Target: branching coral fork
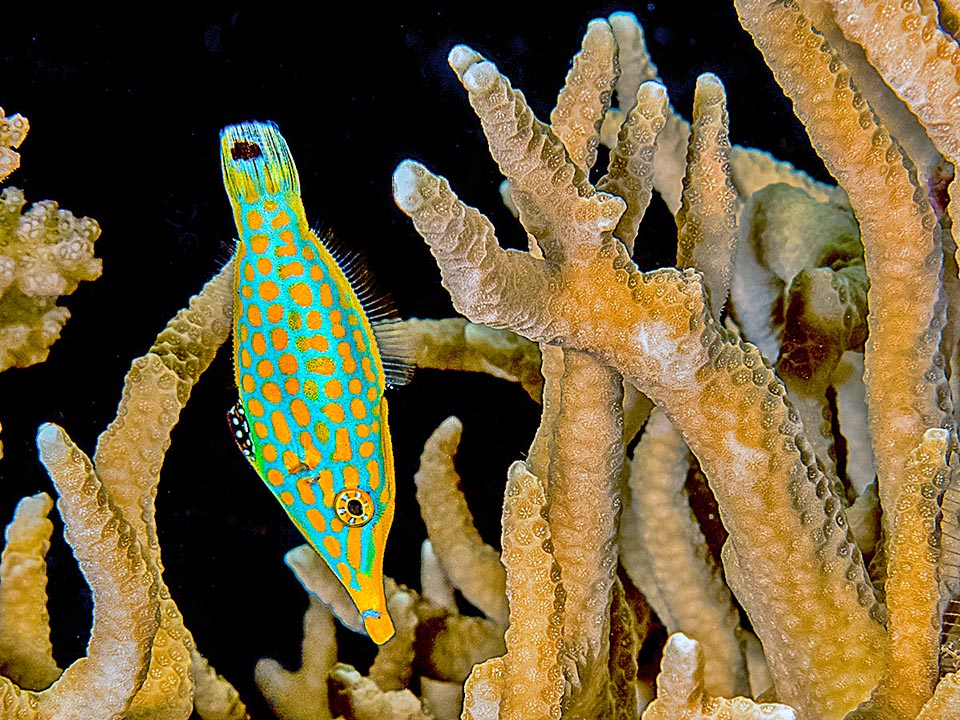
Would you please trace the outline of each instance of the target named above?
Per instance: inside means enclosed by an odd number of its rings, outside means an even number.
[[[508,179],[526,229],[537,238],[546,260],[499,247],[491,223],[476,210],[461,203],[445,181],[410,160],[401,164],[394,174],[394,199],[429,243],[456,308],[474,321],[511,329],[531,339],[589,352],[622,372],[627,379],[663,407],[699,459],[717,498],[729,536],[726,556],[742,582],[735,588],[763,641],[781,699],[795,705],[804,717],[840,718],[868,695],[882,671],[882,612],[877,605],[858,550],[848,533],[839,503],[817,463],[794,410],[785,401],[783,388],[755,348],[732,337],[708,314],[699,275],[670,269],[640,274],[612,233],[624,209],[623,200],[595,190],[572,163],[548,128],[534,118],[523,98],[494,67],[468,48],[457,47],[450,57],[482,122],[495,159]]]

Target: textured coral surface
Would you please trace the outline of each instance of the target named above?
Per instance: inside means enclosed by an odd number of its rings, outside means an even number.
[[[0,682],[6,706],[54,716],[240,717],[235,687],[253,718],[455,718],[466,700],[469,717],[636,717],[656,693],[644,717],[953,717],[960,697],[955,674],[938,682],[940,598],[960,591],[959,497],[942,520],[936,505],[955,459],[947,433],[927,428],[953,423],[946,374],[956,363],[958,284],[950,237],[933,226],[949,195],[936,146],[950,158],[951,77],[922,97],[909,78],[954,64],[953,39],[932,25],[933,3],[873,3],[906,46],[881,42],[846,1],[745,2],[741,13],[786,13],[751,28],[769,59],[781,40],[762,34],[777,24],[799,47],[777,79],[798,74],[798,110],[811,127],[810,140],[731,7],[657,3],[635,7],[655,68],[626,17],[588,24],[611,10],[587,3],[572,10],[440,6],[396,9],[358,24],[357,7],[313,8],[277,33],[275,15],[211,10],[175,18],[159,12],[134,29],[126,18],[34,9],[11,13],[0,64],[4,108],[30,116],[31,132],[0,125],[0,176],[24,157],[13,178],[31,200],[55,196],[77,217],[41,203],[21,216],[21,195],[4,190],[5,226],[57,235],[44,252],[16,252],[32,273],[0,271],[0,282],[29,298],[58,295],[101,269],[89,253],[98,218],[104,277],[68,300],[72,318],[46,364],[0,373],[0,413],[6,457],[0,461],[0,522],[12,520],[0,571],[0,672],[29,693]],[[411,327],[422,339],[417,378],[390,395],[399,507],[385,566],[397,638],[375,655],[352,609],[267,495],[231,440],[223,414],[235,399],[222,317],[230,293],[221,280],[197,311],[156,336],[232,255],[232,226],[217,167],[217,131],[226,124],[252,118],[277,121],[295,151],[308,213],[362,251],[405,317],[452,318]],[[791,173],[788,186],[754,193],[782,176],[770,160],[737,146],[766,149],[825,183],[835,182],[810,148],[811,140],[851,193]],[[869,61],[887,70],[932,130],[928,139],[869,71]],[[839,64],[798,13],[818,22],[841,50],[844,33],[867,48]],[[757,343],[786,386],[718,313],[729,284],[741,335]],[[646,85],[623,135],[616,134],[639,83],[656,75],[666,86]],[[454,320],[454,307],[533,339]],[[849,72],[885,124],[882,130],[848,84]],[[63,319],[50,300],[43,332],[52,337]],[[862,375],[867,325],[867,373],[873,416],[866,416]],[[943,670],[960,656],[960,638],[949,635]],[[401,209],[434,246],[452,302],[429,250]],[[878,292],[889,300],[868,323],[863,314]],[[889,65],[914,46],[926,63]],[[943,26],[956,32],[956,12],[941,4]],[[82,706],[90,690],[104,699],[95,713]],[[936,301],[941,261],[949,302]],[[850,207],[863,217],[863,254]],[[881,484],[873,487],[872,431]],[[494,253],[494,241],[531,255]],[[850,112],[834,123],[830,102]],[[27,364],[15,353],[0,365]]]

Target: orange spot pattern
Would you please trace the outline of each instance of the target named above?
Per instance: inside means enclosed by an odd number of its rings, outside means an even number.
[[[279,271],[279,274],[282,279],[287,279],[291,277],[298,277],[304,274],[304,267],[300,261],[293,261],[282,266]]]
[[[360,398],[353,398],[350,402],[350,410],[353,417],[358,420],[362,420],[366,417],[367,409],[365,404]]]
[[[268,382],[263,385],[261,390],[265,398],[271,402],[276,404],[281,402],[282,396],[279,386],[272,382]]]
[[[279,357],[278,362],[280,370],[284,375],[293,375],[296,373],[298,366],[298,362],[296,356],[290,353],[284,353]]]
[[[331,289],[329,283],[325,282],[320,285],[320,298],[322,306],[327,308],[331,307],[333,303],[333,298]]]
[[[263,234],[254,234],[249,241],[249,246],[252,252],[257,254],[261,254],[265,252],[269,244],[269,239],[267,235]]]
[[[314,505],[316,501],[316,498],[313,492],[312,485],[309,479],[305,477],[302,477],[297,480],[296,487],[302,502],[307,505]]]
[[[279,288],[272,280],[263,280],[258,287],[258,293],[260,298],[268,302],[276,299],[279,295]]]
[[[310,307],[313,301],[312,291],[306,283],[301,282],[295,284],[288,290],[291,297],[296,303],[302,307]]]
[[[308,371],[324,375],[332,375],[335,370],[333,361],[326,357],[322,358],[311,358],[305,363]]]
[[[347,560],[353,568],[359,567],[361,559],[361,543],[362,531],[358,528],[352,528],[347,530]]]
[[[326,523],[322,514],[317,509],[310,507],[306,512],[306,516],[308,521],[314,529],[321,533],[326,532]]]
[[[271,362],[267,360],[260,360],[257,365],[257,373],[260,377],[264,378],[268,378],[272,375],[273,371],[273,367]]]
[[[284,230],[279,233],[279,237],[283,244],[280,248],[277,249],[277,255],[287,257],[292,256],[296,254],[296,245],[293,233],[289,230]]]
[[[280,443],[286,445],[290,443],[291,439],[291,434],[284,415],[281,411],[277,410],[271,414],[271,422],[274,433]]]
[[[290,404],[290,409],[297,424],[304,428],[310,425],[310,412],[306,404],[301,398],[294,398]]]
[[[329,403],[323,406],[322,411],[331,422],[338,424],[344,423],[345,418],[345,414],[342,406],[336,403]],[[346,430],[344,427],[340,429]]]
[[[342,396],[343,388],[342,390],[342,385],[338,379],[334,378],[329,380],[328,380],[324,387],[325,394],[329,399],[334,400]]]
[[[335,568],[346,583],[363,560],[362,528],[348,528],[332,514],[325,516],[323,506],[332,510],[336,493],[345,487],[378,491],[379,502],[391,501],[391,489],[385,485],[380,461],[375,456],[380,440],[378,379],[369,351],[370,344],[356,309],[350,306],[352,296],[335,273],[316,261],[318,252],[307,242],[299,243],[291,225],[291,211],[265,203],[266,216],[251,210],[245,216],[251,232],[269,223],[273,234],[245,233],[251,260],[242,264],[242,277],[250,286],[242,291],[237,334],[242,343],[237,362],[250,370],[238,373],[241,390],[248,395],[247,404],[256,446],[265,463],[281,465],[265,468],[265,477],[283,504],[300,517],[298,524],[323,535],[322,548],[330,557],[344,559]]]
[[[333,476],[331,468],[323,468],[318,475],[318,483],[323,494],[323,502],[328,507],[333,507],[334,500],[333,483]]]
[[[343,474],[345,487],[349,489],[356,489],[359,485],[359,473],[356,467],[352,465],[348,465],[344,467]]]
[[[348,429],[344,427],[340,427],[335,430],[335,449],[332,457],[334,461],[343,462],[349,461],[352,457],[352,450],[351,450],[349,433]]]
[[[290,216],[284,208],[271,220],[271,227],[275,229],[279,229],[289,224],[290,222]]]
[[[329,554],[331,556],[335,558],[340,556],[341,552],[341,547],[339,541],[334,537],[330,535],[326,535],[323,539],[324,547]]]

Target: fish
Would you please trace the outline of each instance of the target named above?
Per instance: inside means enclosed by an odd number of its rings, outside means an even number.
[[[389,301],[375,291],[363,263],[309,227],[301,197],[299,176],[288,146],[275,123],[251,121],[225,127],[220,134],[223,179],[239,236],[236,247],[233,335],[234,367],[238,401],[228,413],[228,423],[240,449],[298,529],[343,585],[358,611],[368,636],[379,645],[390,639],[396,631],[386,606],[383,573],[384,553],[395,510],[395,478],[385,387],[408,382],[413,368],[406,337]]]

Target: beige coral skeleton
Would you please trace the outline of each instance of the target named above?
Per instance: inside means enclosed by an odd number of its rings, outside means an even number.
[[[931,205],[931,191],[960,155],[960,51],[956,8],[930,0],[737,0],[737,9],[840,187],[820,184],[762,153],[729,145],[727,100],[719,77],[700,77],[689,124],[673,110],[632,15],[592,21],[547,126],[491,62],[463,45],[449,54],[507,182],[503,192],[529,235],[529,252],[503,250],[487,217],[460,201],[446,180],[407,160],[394,173],[394,198],[430,246],[455,305],[469,320],[407,321],[423,367],[479,371],[519,383],[542,405],[542,421],[526,458],[507,470],[500,553],[476,533],[454,463],[462,425],[450,417],[427,440],[416,481],[430,540],[422,548],[421,593],[388,581],[388,602],[398,635],[381,648],[367,675],[338,662],[332,618],[359,632],[362,625],[340,586],[308,546],[290,551],[286,561],[312,597],[304,622],[303,667],[291,673],[270,659],[257,664],[257,683],[280,718],[647,718],[955,718],[959,716],[960,494],[952,397],[959,386],[960,290],[949,213]],[[85,705],[94,692],[103,717],[242,717],[245,708],[198,653],[164,581],[152,505],[169,434],[193,386],[228,333],[229,267],[177,316],[128,374],[119,413],[90,460],[57,425],[42,426],[37,446],[59,494],[66,533],[95,596],[94,624],[87,656],[61,671],[52,660],[45,597],[50,497],[24,498],[9,529],[0,570],[0,717],[91,717]],[[641,222],[654,189],[677,218],[677,267],[641,273],[630,259],[634,244],[646,242]],[[0,170],[15,168],[24,126],[0,127]],[[651,607],[669,633],[657,677],[641,653],[654,637]],[[713,552],[718,533],[701,511],[704,475],[726,530],[719,564]],[[607,171],[591,183],[601,141],[610,149]],[[483,615],[460,615],[457,592]]]
[[[564,622],[565,715],[607,715],[593,623],[587,623],[596,594],[609,598],[608,564],[601,555],[583,563],[584,546],[605,547],[602,534],[581,543],[563,537],[566,513],[608,518],[619,510],[620,439],[602,424],[620,427],[616,372],[660,407],[696,457],[716,498],[728,537],[723,548],[723,576],[760,639],[776,697],[803,718],[915,717],[933,694],[938,674],[941,612],[956,590],[957,563],[941,553],[937,509],[903,495],[941,496],[954,464],[952,408],[940,343],[954,282],[940,280],[949,223],[938,222],[925,185],[943,158],[953,160],[955,92],[945,100],[960,53],[953,38],[937,28],[933,3],[803,3],[743,1],[737,9],[804,121],[814,145],[848,194],[806,191],[811,200],[853,210],[864,249],[862,262],[856,252],[807,250],[808,259],[779,281],[789,306],[767,338],[788,382],[785,388],[756,348],[719,322],[738,217],[741,237],[762,236],[771,205],[747,200],[767,183],[749,170],[752,153],[726,146],[724,120],[719,135],[697,137],[716,101],[715,79],[701,79],[683,183],[677,204],[677,136],[690,132],[665,104],[649,62],[633,62],[632,88],[620,85],[611,47],[621,46],[620,59],[642,57],[635,29],[621,16],[592,23],[548,126],[541,124],[493,64],[462,45],[449,58],[467,91],[531,242],[529,254],[501,249],[486,218],[459,200],[446,181],[414,162],[401,163],[394,175],[394,198],[429,244],[456,307],[473,321],[514,331],[544,345],[544,419],[527,463],[546,488],[554,555],[576,619]],[[670,628],[699,633],[708,652],[705,681],[724,694],[743,691],[735,620],[724,641],[710,629],[698,629],[684,602],[704,602],[728,618],[729,596],[705,588],[718,580],[696,534],[673,533],[662,549],[642,528],[674,516],[680,528],[692,518],[682,499],[683,453],[675,454],[681,485],[660,491],[661,515],[644,520],[655,499],[641,465],[629,492],[639,517],[623,516],[621,557]],[[874,557],[878,573],[871,579],[847,519],[847,504],[863,490],[838,477],[821,418],[843,354],[863,347],[864,267],[870,282],[864,384],[885,536]],[[695,264],[703,275],[669,269],[641,273],[628,258],[653,184],[677,212],[680,243],[677,265]],[[888,87],[875,83],[876,106],[852,88],[867,65],[856,52],[847,66],[842,51],[859,42],[882,76],[886,65],[921,121],[934,123],[933,148],[917,138],[914,161],[884,126],[887,111],[898,133],[914,130]],[[503,672],[511,657],[510,644],[501,666],[481,665],[465,711],[472,717],[524,717],[509,707]],[[703,580],[677,581],[678,565],[658,567],[686,547]],[[601,134],[611,147],[608,173],[593,185],[587,179]],[[634,462],[645,463],[670,434],[664,428],[661,440],[638,444]],[[697,600],[681,599],[690,582],[706,583]],[[943,537],[956,532],[956,515],[943,518]],[[576,501],[565,489],[569,473],[579,481]],[[839,33],[849,42],[832,47],[822,36]],[[885,42],[906,27],[912,42]],[[848,232],[832,236],[835,249],[852,238]],[[622,121],[615,146],[609,125]],[[614,90],[621,108],[607,112]],[[580,436],[564,434],[568,417]],[[942,350],[952,362],[956,339]],[[580,574],[583,564],[595,569],[592,579]],[[871,554],[876,541],[860,537]],[[638,548],[649,558],[627,558]],[[664,664],[684,661],[667,653]]]

